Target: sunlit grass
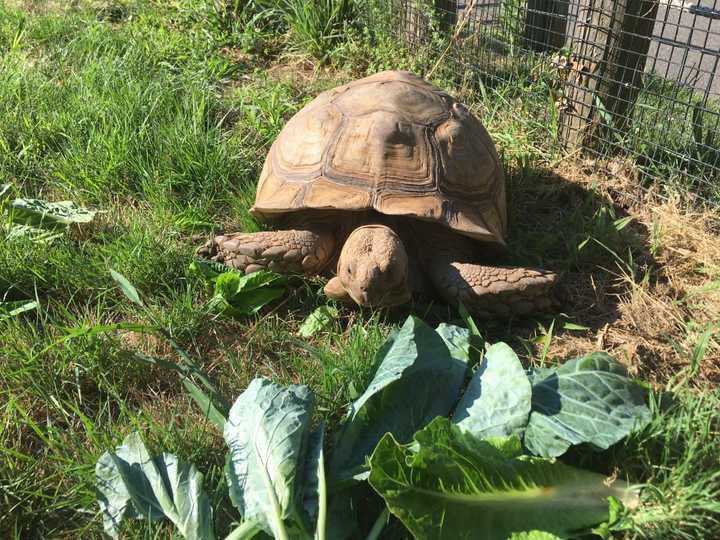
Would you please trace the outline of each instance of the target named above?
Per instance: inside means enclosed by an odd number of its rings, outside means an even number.
[[[278,60],[257,43],[288,31],[288,21],[262,19],[257,28],[233,23],[234,12],[219,19],[215,1],[187,0],[166,3],[139,0],[135,2],[80,2],[78,7],[54,6],[31,10],[32,1],[0,5],[0,183],[12,183],[18,196],[70,199],[102,211],[92,223],[48,245],[0,238],[0,300],[37,300],[38,309],[0,322],[0,538],[101,538],[93,485],[95,460],[137,428],[153,450],[167,450],[196,463],[205,474],[220,532],[238,517],[224,495],[222,435],[202,417],[179,385],[177,374],[136,362],[133,352],[173,359],[175,353],[158,334],[110,328],[127,322],[165,329],[217,383],[225,398],[232,401],[255,375],[310,385],[319,397],[318,413],[333,429],[348,402],[360,394],[372,375],[372,357],[387,334],[406,313],[362,313],[344,309],[331,330],[303,340],[296,333],[303,319],[324,301],[321,281],[295,281],[287,298],[257,316],[235,321],[216,318],[205,309],[209,291],[188,268],[200,236],[220,228],[254,230],[261,226],[248,214],[264,155],[286,121],[317,93],[340,82],[385,68],[427,69],[428,51],[407,51],[393,40],[353,30],[343,40],[337,37],[343,16],[323,24],[318,56],[336,66],[329,72],[306,70],[298,81],[266,71],[267,64]],[[618,226],[619,216],[599,191],[583,190],[547,170],[560,154],[537,112],[542,104],[520,83],[499,84],[459,75],[458,64],[439,71],[434,81],[462,96],[496,139],[509,177],[513,255],[519,263],[548,265],[560,270],[609,279],[598,267],[617,260],[642,275],[655,272],[642,231]],[[715,389],[683,390],[670,408],[659,408],[653,425],[621,447],[600,456],[593,466],[648,484],[642,518],[627,534],[655,538],[696,538],[717,531],[717,422],[713,414],[719,398]],[[535,321],[494,321],[482,326],[489,339],[542,346],[544,337]],[[140,310],[120,293],[108,270],[123,273],[141,292],[148,310]],[[130,525],[126,538],[172,538],[167,526]],[[287,44],[295,61],[303,41]],[[398,525],[387,529],[401,539]]]

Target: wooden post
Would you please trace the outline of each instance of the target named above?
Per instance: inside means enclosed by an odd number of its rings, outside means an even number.
[[[634,105],[640,91],[644,69],[658,6],[658,0],[581,0],[576,29],[570,44],[572,54],[560,116],[560,135],[567,147],[594,146],[600,141],[614,144],[623,139],[629,126]]]
[[[569,0],[528,0],[524,34],[525,40],[525,48],[539,52],[557,51],[565,45],[567,28],[567,20],[569,9]]]

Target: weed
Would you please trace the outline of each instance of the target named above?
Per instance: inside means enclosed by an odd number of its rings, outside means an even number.
[[[354,5],[352,0],[314,0],[310,1],[296,0],[282,0],[282,9],[294,43],[309,54],[322,62],[326,61],[334,47],[342,38],[353,17]]]

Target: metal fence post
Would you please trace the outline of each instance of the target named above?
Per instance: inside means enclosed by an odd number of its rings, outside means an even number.
[[[560,135],[567,147],[594,146],[600,141],[615,143],[626,137],[634,104],[641,88],[646,59],[658,6],[658,0],[581,0],[576,28],[570,42],[571,56],[560,118]]]

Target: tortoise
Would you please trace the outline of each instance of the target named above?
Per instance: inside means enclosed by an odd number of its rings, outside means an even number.
[[[491,264],[499,246],[504,246],[507,225],[505,180],[494,144],[482,124],[459,101],[417,76],[404,71],[386,71],[322,93],[290,119],[273,144],[264,163],[251,213],[261,220],[275,222],[281,230],[217,235],[198,250],[199,255],[249,273],[263,269],[310,275],[335,274],[324,288],[327,297],[370,307],[389,307],[409,302],[413,296],[439,298],[453,305],[461,302],[477,317],[521,315],[551,307],[550,291],[557,278],[553,272]]]

